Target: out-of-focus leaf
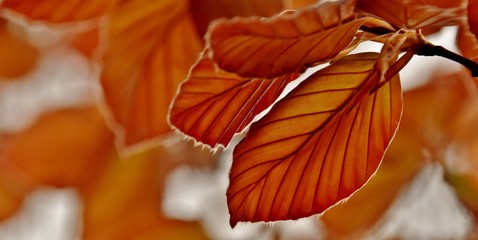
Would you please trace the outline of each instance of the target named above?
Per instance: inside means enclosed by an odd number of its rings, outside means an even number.
[[[71,45],[85,56],[88,58],[93,59],[100,45],[101,38],[100,35],[100,29],[97,25],[96,27],[92,27],[92,28],[85,31],[74,34],[69,40]]]
[[[428,27],[453,25],[457,25],[465,21],[464,16],[466,13],[466,1],[462,0],[451,1],[447,0],[429,0],[425,1],[421,0],[394,0],[386,1],[364,0],[357,0],[357,8],[376,15],[401,28],[410,29],[418,29]]]
[[[462,53],[464,57],[475,59],[473,60],[478,61],[478,41],[476,37],[470,32],[469,27],[470,26],[465,25],[461,25],[458,29],[456,43]]]
[[[19,133],[13,134],[2,140],[0,151],[0,219],[7,217],[15,212],[23,200],[24,196],[39,185],[51,185],[60,187],[73,186],[84,186],[91,185],[101,173],[107,162],[116,156],[113,142],[114,136],[104,122],[101,114],[95,107],[65,110],[44,115],[31,127]]]
[[[370,93],[371,89],[378,83],[380,74],[375,65],[380,54],[369,53],[348,56],[317,72],[303,82],[282,100],[278,102],[264,118],[253,124],[243,141],[235,148],[233,163],[230,174],[230,185],[227,192],[230,221],[233,226],[240,221],[268,221],[286,219],[295,219],[322,212],[342,199],[347,197],[363,185],[375,171],[398,125],[402,108],[401,90],[398,75],[375,92]]]
[[[59,23],[79,21],[97,18],[106,13],[107,10],[113,5],[116,0],[40,0],[42,1],[34,0],[4,0],[0,7],[9,9],[22,14],[32,20],[41,20],[54,23]]]
[[[120,3],[111,16],[109,31],[109,47],[104,57],[104,63],[101,80],[106,102],[112,111],[114,118],[124,131],[124,138],[119,140],[127,146],[132,145],[141,141],[155,138],[170,131],[166,118],[169,105],[176,91],[178,85],[186,76],[190,67],[196,59],[202,47],[202,42],[195,30],[190,14],[187,0],[163,0],[159,1],[143,0],[131,0]]]
[[[38,55],[38,51],[29,43],[25,40],[15,34],[10,27],[12,27],[7,20],[0,18],[0,80],[13,79],[25,74],[32,70],[36,66]]]
[[[226,72],[218,68],[210,56],[209,52],[206,51],[192,69],[190,74],[186,81],[181,85],[180,90],[172,106],[169,117],[172,125],[180,131],[192,137],[196,140],[212,147],[217,147],[218,145],[227,146],[234,134],[241,132],[253,119],[256,115],[271,105],[277,98],[288,83],[298,77],[298,74],[288,74],[271,80],[258,78],[243,78],[235,74]]]
[[[17,173],[19,178],[25,178],[34,185],[45,184],[62,187],[72,185],[89,185],[103,169],[108,159],[115,157],[114,136],[104,122],[102,114],[94,107],[88,108],[66,110],[48,114],[39,119],[37,123],[30,128],[16,135],[7,141],[2,157],[6,160],[2,163],[2,170],[7,174]]]
[[[83,238],[88,239],[154,239],[162,234],[166,236],[176,236],[181,240],[188,236],[194,239],[206,239],[204,232],[197,223],[188,223],[166,219],[161,215],[160,207],[165,180],[167,175],[178,163],[169,158],[164,148],[153,148],[134,155],[126,159],[118,159],[112,162],[96,184],[86,187],[81,191],[84,199],[84,229]]]
[[[298,9],[303,8],[309,6],[318,4],[321,1],[319,0],[283,0],[284,4],[284,7],[287,9]]]
[[[263,0],[259,1],[255,0],[208,0],[204,1],[190,0],[190,6],[196,26],[200,35],[203,36],[206,32],[209,24],[212,20],[220,18],[230,18],[238,16],[248,17],[249,16],[257,16],[268,17],[280,12],[283,8],[282,0]]]
[[[279,76],[286,73],[295,72],[302,72],[309,66],[332,59],[350,44],[358,29],[366,22],[367,18],[352,20],[354,6],[352,1],[341,1],[337,2],[328,2],[317,7],[313,7],[296,11],[290,11],[267,19],[254,17],[243,19],[238,18],[230,20],[217,21],[213,28],[209,39],[213,52],[214,59],[220,67],[228,71],[237,73],[242,76],[251,77],[263,77],[270,78]]]
[[[478,0],[468,0],[467,14],[468,18],[468,23],[470,27],[471,32],[474,34],[475,38],[475,41],[478,37]]]

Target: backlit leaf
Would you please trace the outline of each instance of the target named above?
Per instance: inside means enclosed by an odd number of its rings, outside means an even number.
[[[205,52],[193,68],[187,80],[181,85],[180,90],[172,105],[170,113],[170,121],[174,127],[198,141],[206,144],[214,148],[219,145],[227,146],[233,135],[242,131],[253,119],[257,114],[269,107],[280,94],[288,83],[298,77],[298,74],[288,74],[271,80],[267,79],[253,78],[243,78],[235,74],[226,72],[218,68],[211,58],[209,52]]]
[[[465,20],[463,16],[466,12],[466,1],[462,0],[451,1],[447,0],[393,0],[387,1],[365,0],[357,0],[357,8],[376,15],[401,28],[410,29],[417,29],[427,27],[439,26],[440,27],[450,25],[457,25]]]
[[[319,0],[285,0],[283,1],[286,9],[297,9],[309,6],[318,4],[321,1]]]
[[[101,77],[101,82],[104,92],[106,102],[112,111],[114,118],[124,131],[124,139],[120,139],[121,143],[129,146],[144,140],[152,139],[170,131],[166,118],[169,105],[180,82],[185,79],[189,68],[194,62],[202,47],[201,39],[197,34],[189,12],[188,0],[164,0],[160,1],[142,0],[132,0],[121,3],[112,15],[109,30],[109,47],[104,57],[104,66]]]
[[[295,72],[302,72],[309,66],[332,59],[350,44],[358,29],[366,22],[367,18],[353,20],[353,4],[349,1],[339,1],[297,11],[291,11],[269,18],[252,18],[217,21],[211,30],[210,41],[214,54],[214,58],[220,67],[228,71],[237,73],[242,76],[251,77],[276,77],[286,73]]]
[[[230,185],[227,192],[230,221],[233,226],[240,221],[269,221],[287,219],[295,219],[319,213],[347,197],[363,185],[375,171],[397,127],[401,113],[401,90],[398,75],[375,92],[370,94],[371,89],[378,83],[380,74],[375,65],[380,54],[369,53],[348,56],[317,72],[303,82],[282,100],[278,102],[264,118],[253,124],[243,141],[235,148],[233,163],[230,174]]]
[[[12,31],[15,26],[4,19],[0,19],[0,80],[13,79],[23,75],[32,70],[36,65],[38,55],[38,51],[27,41],[19,36],[13,31]]]
[[[60,23],[77,21],[86,20],[99,17],[104,14],[113,5],[116,0],[40,0],[4,0],[1,7],[13,10],[22,14],[33,20],[42,20],[54,23]]]

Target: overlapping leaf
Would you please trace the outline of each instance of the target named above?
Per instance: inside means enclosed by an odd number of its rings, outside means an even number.
[[[233,135],[242,131],[253,119],[256,115],[270,106],[279,95],[288,83],[298,77],[298,74],[288,74],[271,80],[267,79],[253,78],[246,79],[235,74],[226,72],[218,68],[210,56],[209,52],[206,51],[192,69],[191,73],[185,82],[181,85],[180,90],[172,105],[170,112],[170,120],[173,126],[198,141],[206,144],[214,148],[219,145],[227,146]]]
[[[189,68],[194,62],[202,47],[201,39],[197,34],[190,16],[188,2],[184,0],[165,0],[161,1],[139,0],[133,0],[121,3],[112,15],[109,30],[110,40],[109,47],[104,58],[104,66],[101,79],[106,101],[113,113],[114,118],[124,130],[124,145],[129,146],[144,140],[152,139],[170,131],[166,118],[169,104],[173,97],[179,82],[185,78]]]
[[[0,80],[13,79],[25,74],[32,70],[36,65],[37,60],[38,56],[38,51],[30,43],[23,39],[19,36],[15,35],[8,21],[0,18]]]
[[[396,130],[401,113],[401,90],[398,76],[373,93],[369,91],[378,83],[379,73],[375,66],[379,54],[365,53],[346,57],[326,68],[317,72],[303,82],[286,97],[277,103],[265,117],[252,125],[245,139],[235,148],[234,159],[230,174],[230,185],[227,192],[231,226],[240,221],[269,221],[285,219],[295,219],[319,213],[347,197],[366,182],[375,171],[391,138]]]
[[[54,23],[60,23],[86,20],[99,17],[104,14],[113,5],[116,0],[44,0],[40,1],[36,0],[4,0],[1,7],[13,10],[22,14],[33,20],[42,20]]]
[[[237,73],[242,76],[251,77],[276,77],[286,73],[304,71],[308,66],[334,58],[338,53],[349,45],[361,25],[365,23],[368,19],[359,19],[353,20],[353,1],[325,3],[319,6],[292,12],[288,12],[266,19],[257,18],[237,19],[216,22],[210,36],[210,41],[214,54],[214,58],[220,67],[228,71]]]
[[[297,9],[309,6],[318,4],[321,1],[319,0],[283,0],[285,8],[292,9]]]
[[[357,8],[376,15],[401,28],[410,29],[416,29],[428,27],[441,27],[449,25],[457,25],[465,20],[463,17],[466,12],[466,1],[462,0],[451,1],[445,0],[429,0],[425,1],[419,0],[396,0],[386,1],[364,0],[357,0]]]
[[[456,42],[463,56],[474,59],[472,58],[478,59],[478,40],[474,35],[474,34],[470,32],[469,27],[468,25],[463,25],[459,26],[456,38]]]

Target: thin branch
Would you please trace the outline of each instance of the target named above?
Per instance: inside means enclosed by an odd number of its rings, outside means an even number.
[[[416,52],[414,52],[418,55],[427,56],[439,56],[452,60],[461,64],[465,67],[470,70],[473,77],[478,77],[478,63],[474,61],[464,57],[458,54],[448,50],[445,48],[441,46],[437,46],[430,43],[426,43],[426,44],[420,46]]]

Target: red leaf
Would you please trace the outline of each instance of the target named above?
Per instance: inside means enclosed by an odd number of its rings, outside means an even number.
[[[169,105],[176,91],[178,85],[186,76],[190,67],[194,62],[202,47],[202,42],[195,30],[194,25],[189,14],[189,8],[187,0],[163,0],[159,1],[141,0],[134,0],[121,3],[111,17],[109,29],[110,37],[109,47],[104,57],[104,65],[101,80],[106,102],[111,109],[114,117],[124,131],[124,138],[120,139],[121,143],[130,146],[139,142],[156,138],[170,131],[166,119]]]
[[[267,19],[259,18],[238,19],[218,21],[211,30],[210,41],[214,54],[214,58],[220,67],[228,71],[237,73],[242,76],[251,77],[276,77],[286,73],[295,72],[302,72],[309,66],[332,59],[350,44],[360,26],[366,22],[367,18],[352,20],[353,14],[353,4],[349,1],[326,3],[319,6],[305,9],[298,11],[284,13]]]
[[[375,171],[382,158],[383,154],[397,127],[402,109],[400,85],[398,75],[372,94],[368,94],[378,82],[380,73],[375,66],[379,54],[366,53],[348,56],[326,68],[317,72],[303,82],[286,97],[275,105],[268,115],[252,125],[245,139],[235,148],[233,164],[230,174],[230,184],[227,194],[232,227],[239,221],[269,221],[287,219],[295,219],[319,213],[347,197],[364,184]]]
[[[447,0],[429,0],[425,1],[421,0],[393,0],[387,1],[365,0],[357,0],[357,8],[376,15],[401,28],[410,29],[416,29],[436,26],[440,27],[450,25],[456,25],[462,22],[466,9],[466,2],[462,0],[451,1]]]
[[[267,79],[253,78],[245,79],[235,74],[226,72],[218,68],[210,57],[209,52],[205,52],[193,68],[190,75],[182,85],[178,94],[172,105],[170,113],[170,120],[173,126],[182,132],[192,137],[196,140],[206,144],[214,148],[219,145],[227,146],[234,134],[242,131],[253,119],[256,115],[271,105],[277,98],[288,83],[298,77],[298,74],[288,74],[271,80]]]

